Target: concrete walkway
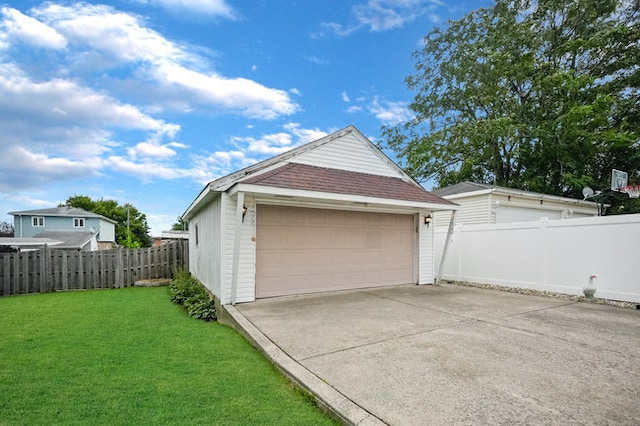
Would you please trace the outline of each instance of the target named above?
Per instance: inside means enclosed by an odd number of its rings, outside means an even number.
[[[477,424],[619,424],[640,425],[640,311],[636,310],[445,284],[441,286],[403,286],[267,299],[229,307],[228,312],[232,319],[283,371],[315,394],[319,402],[338,413],[345,423],[406,425]]]

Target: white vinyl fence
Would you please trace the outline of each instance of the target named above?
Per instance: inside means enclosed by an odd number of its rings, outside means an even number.
[[[595,275],[594,284],[597,289],[594,297],[640,303],[640,214],[569,219],[547,220],[491,225],[455,225],[443,268],[442,279],[447,280],[491,284],[582,295],[582,289],[588,284],[590,275]],[[435,229],[436,268],[439,267],[448,227],[439,227]]]

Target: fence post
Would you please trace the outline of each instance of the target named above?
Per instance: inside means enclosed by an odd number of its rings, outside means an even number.
[[[48,246],[46,243],[43,248],[40,252],[40,264],[39,289],[40,293],[46,292],[47,270],[47,264]]]
[[[11,294],[11,281],[12,283],[11,274],[11,257],[15,254],[9,253],[2,255],[3,271],[3,295],[7,296]]]
[[[116,272],[115,277],[116,283],[116,287],[123,288],[121,287],[126,287],[123,279],[124,275],[124,268],[123,255],[124,257],[123,249],[119,246],[116,253]]]

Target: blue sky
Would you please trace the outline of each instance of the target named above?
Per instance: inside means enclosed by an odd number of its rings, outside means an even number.
[[[411,116],[406,107],[413,97],[403,81],[413,70],[411,53],[420,48],[421,38],[435,26],[460,17],[473,9],[489,5],[490,1],[408,0],[235,1],[229,0],[122,0],[98,2],[20,1],[0,2],[0,220],[12,221],[9,211],[54,207],[74,194],[131,203],[147,216],[152,236],[169,227],[209,181],[353,124],[374,142],[380,139],[380,126],[399,122]]]

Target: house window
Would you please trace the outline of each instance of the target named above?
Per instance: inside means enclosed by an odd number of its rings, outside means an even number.
[[[85,226],[85,219],[83,218],[74,218],[73,220],[73,224],[74,228],[83,227]]]
[[[32,217],[32,226],[35,227],[44,227],[45,222],[45,218],[43,217]]]
[[[195,224],[195,245],[198,246],[199,242],[199,231],[198,224]]]

